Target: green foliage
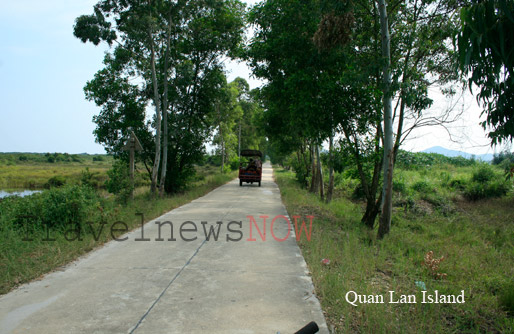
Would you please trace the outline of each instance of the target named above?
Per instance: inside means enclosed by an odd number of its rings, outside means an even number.
[[[472,177],[472,181],[477,182],[483,184],[485,184],[489,182],[495,177],[495,173],[493,169],[490,165],[485,164],[481,164],[480,166],[473,171]]]
[[[460,65],[464,75],[469,77],[469,85],[470,91],[475,84],[480,90],[477,96],[477,100],[483,103],[487,117],[482,124],[485,130],[492,129],[488,135],[494,145],[514,138],[514,104],[512,99],[514,92],[514,40],[512,32],[514,28],[514,2],[507,0],[486,0],[484,1],[472,2],[461,10],[462,29],[458,37],[458,45]]]
[[[420,180],[416,182],[410,187],[414,190],[420,193],[424,193],[425,194],[429,193],[433,193],[435,190],[431,184],[425,180]]]
[[[187,193],[157,199],[147,193],[139,195],[127,206],[121,206],[113,197],[107,198],[96,193],[91,187],[66,185],[62,188],[56,188],[23,198],[11,197],[0,200],[0,269],[0,294],[6,293],[18,285],[32,280],[72,261],[84,254],[112,239],[109,227],[98,231],[101,235],[93,236],[89,227],[83,224],[91,222],[95,225],[99,222],[113,223],[117,221],[124,221],[130,230],[139,227],[141,222],[136,213],[142,212],[147,220],[153,219],[172,209],[187,203],[234,178],[234,174],[218,174],[219,168],[202,168],[197,172],[202,176]],[[75,232],[66,234],[70,229],[79,230],[82,240],[69,240],[75,237]],[[49,237],[56,241],[43,241],[47,236],[47,227],[49,231]],[[30,242],[21,240],[27,236],[27,231]],[[26,218],[20,217],[28,215],[32,217]]]
[[[405,180],[403,180],[396,178],[393,181],[393,191],[396,192],[403,194],[405,194],[407,190],[407,187],[404,181]]]
[[[445,208],[448,198],[440,186],[435,193],[425,197],[424,203],[419,203],[416,195],[404,198],[406,210],[393,210],[393,220],[394,227],[384,241],[378,241],[360,222],[362,203],[355,203],[344,197],[335,198],[329,205],[299,186],[293,173],[277,169],[275,174],[282,196],[283,201],[290,215],[297,214],[315,213],[311,238],[308,242],[304,236],[297,240],[311,273],[328,325],[334,328],[334,333],[511,333],[514,329],[514,322],[505,313],[512,304],[514,289],[504,282],[511,281],[513,256],[512,238],[514,234],[512,198],[493,199],[475,203],[460,201],[451,204],[454,208]],[[359,294],[387,295],[388,291],[400,291],[404,294],[414,294],[419,304],[381,304],[363,303],[356,307],[344,302],[347,291],[360,291]],[[416,281],[423,281],[431,295],[436,289],[441,294],[459,294],[461,290],[465,290],[465,304],[420,304],[422,296]],[[449,275],[443,280],[434,280],[421,263],[429,251],[446,259],[441,263],[440,271]],[[448,169],[444,164],[438,171],[427,176],[434,186],[438,185],[439,170],[447,170],[455,178],[471,178],[471,168]],[[398,170],[407,183],[419,178],[419,172],[410,170]],[[421,215],[409,208],[421,204],[431,207],[437,205],[429,214]],[[323,264],[321,259],[330,259],[330,265]]]
[[[50,228],[63,228],[70,224],[76,224],[80,225],[86,222],[92,209],[97,202],[98,198],[94,190],[88,187],[73,185],[66,185],[60,188],[52,188],[43,192],[24,197],[8,197],[0,202],[0,210],[2,213],[0,220],[1,225],[6,226],[13,224],[18,228],[29,229],[40,228],[44,225]]]
[[[308,178],[310,174],[310,166],[306,165],[304,161],[301,159],[299,159],[299,155],[291,154],[289,158],[286,163],[289,166],[295,171],[296,178],[300,184],[304,185],[302,186],[307,186],[308,182]]]
[[[116,195],[121,202],[126,203],[130,197],[134,189],[130,179],[129,167],[127,162],[122,160],[115,160],[111,169],[107,172],[108,178],[105,182],[105,188],[111,193]]]
[[[61,187],[66,183],[66,179],[62,176],[58,175],[51,177],[44,186],[46,189],[57,187]]]
[[[498,154],[495,153],[493,156],[492,164],[496,165],[500,165],[501,164],[505,161],[507,161],[511,163],[514,163],[514,152],[503,151]]]
[[[105,65],[85,87],[86,97],[101,107],[101,112],[93,118],[97,126],[94,132],[98,142],[105,146],[107,152],[127,161],[127,152],[122,150],[131,127],[145,150],[137,154],[136,159],[151,167],[156,156],[153,129],[158,122],[147,121],[146,108],[152,101],[155,107],[162,103],[167,118],[168,133],[164,134],[168,141],[166,167],[165,191],[171,193],[183,190],[188,180],[194,173],[194,165],[203,158],[204,145],[214,129],[211,116],[217,112],[216,107],[226,83],[221,58],[225,56],[235,56],[242,41],[244,4],[237,0],[205,1],[161,1],[153,2],[100,0],[94,7],[94,14],[78,17],[74,29],[75,36],[84,42],[99,43],[103,41],[110,44],[116,41],[118,45],[107,53],[104,60]]]
[[[99,174],[97,173],[91,172],[88,166],[81,172],[80,184],[84,186],[89,186],[94,188],[98,188],[99,186],[98,182],[95,179],[95,175]]]
[[[486,182],[481,182],[475,181],[468,184],[464,190],[464,196],[469,200],[474,201],[482,199],[500,197],[505,196],[512,187],[512,186],[504,180],[500,178]]]
[[[499,297],[498,295],[498,300],[499,304],[510,316],[514,316],[514,281],[510,281],[509,283],[504,285],[501,290]]]
[[[453,178],[455,179],[451,179],[448,185],[452,188],[455,189],[460,190],[464,190],[466,187],[468,183],[465,179],[459,178]]]
[[[400,168],[407,169],[424,169],[431,166],[443,164],[447,164],[459,167],[470,166],[474,165],[476,161],[472,159],[467,159],[461,156],[455,157],[447,157],[441,154],[434,153],[416,152],[412,152],[401,150],[399,150],[396,159],[396,166]]]

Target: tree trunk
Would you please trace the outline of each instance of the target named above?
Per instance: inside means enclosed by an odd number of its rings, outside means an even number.
[[[312,145],[310,145],[310,152],[311,162],[312,176],[310,190],[308,190],[312,193],[317,193],[319,184],[318,179],[318,169],[316,168],[316,164],[314,154],[314,149]]]
[[[162,156],[161,175],[160,184],[159,188],[161,197],[164,196],[165,189],[164,185],[165,183],[167,170],[168,140],[169,135],[168,124],[168,110],[169,106],[168,99],[168,84],[169,62],[171,43],[171,10],[170,10],[167,33],[167,41],[165,57],[164,64],[164,76],[163,80],[164,98],[162,109],[163,121],[163,139]]]
[[[222,127],[220,122],[219,133],[220,131],[221,147],[221,173],[225,172],[224,171],[224,161],[225,157],[224,146],[224,142],[222,128]]]
[[[366,209],[361,221],[363,223],[370,229],[374,228],[375,221],[378,214],[380,210],[380,206],[382,201],[382,194],[380,194],[379,199],[375,201],[375,197],[368,198],[366,204]]]
[[[332,199],[334,187],[334,179],[333,158],[333,137],[334,136],[330,135],[329,142],[329,183],[326,198],[326,203],[330,203]]]
[[[322,168],[319,150],[319,146],[317,145],[316,144],[316,149],[317,165],[319,181],[320,193],[320,197],[323,202],[324,199],[324,184]]]
[[[157,183],[158,171],[160,162],[161,154],[161,123],[160,100],[159,96],[158,85],[156,76],[155,57],[155,53],[153,40],[150,41],[151,49],[151,64],[152,80],[154,95],[154,102],[156,110],[156,122],[155,129],[156,127],[155,146],[155,153],[154,164],[152,169],[151,192],[155,194],[157,189]]]
[[[380,239],[384,237],[390,231],[392,208],[392,190],[393,168],[393,139],[392,116],[391,78],[390,69],[391,64],[390,51],[390,38],[389,34],[387,13],[385,0],[379,0],[379,6],[381,30],[382,48],[382,56],[384,60],[383,75],[383,94],[384,112],[383,116],[384,122],[384,168],[383,187],[382,191],[383,197],[382,210],[379,222],[378,237]]]

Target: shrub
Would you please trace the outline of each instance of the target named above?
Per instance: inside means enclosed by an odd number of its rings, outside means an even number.
[[[486,183],[490,181],[494,178],[495,174],[494,171],[490,165],[485,164],[481,164],[478,168],[473,171],[472,177],[472,181],[480,183]]]
[[[230,166],[230,170],[234,171],[239,169],[239,160],[238,156],[235,156],[231,158],[228,165]]]
[[[403,180],[399,179],[400,180],[393,180],[393,191],[398,192],[403,194],[405,193],[407,188]]]
[[[77,155],[72,155],[71,159],[72,159],[73,162],[82,162],[82,159]]]
[[[470,183],[464,190],[464,196],[469,200],[474,201],[487,198],[491,198],[504,196],[508,192],[510,187],[508,183],[503,180],[499,179],[498,180],[492,181],[488,183],[483,183],[475,181]]]
[[[361,199],[365,198],[364,187],[363,189],[362,183],[359,182],[359,183],[355,188],[352,194],[352,198],[355,199]]]
[[[451,174],[445,171],[444,171],[440,173],[440,177],[441,185],[446,186],[444,187],[448,186],[451,180]]]
[[[74,185],[68,185],[59,189],[51,189],[42,193],[41,208],[41,222],[51,227],[62,227],[70,223],[75,223],[80,225],[86,221],[90,212],[97,200],[97,195],[91,188]]]
[[[460,190],[464,190],[466,188],[467,184],[466,180],[462,179],[453,179],[449,182],[449,186],[452,188]]]
[[[104,157],[100,156],[94,156],[92,160],[95,162],[100,162],[105,160]]]
[[[514,281],[509,282],[511,283],[505,285],[501,291],[499,297],[498,295],[498,300],[500,307],[506,311],[510,316],[514,316]]]
[[[433,187],[426,181],[425,180],[421,180],[419,181],[418,181],[411,186],[412,189],[418,192],[425,193],[431,193],[435,191]]]
[[[93,178],[97,173],[90,172],[89,167],[86,167],[85,170],[81,171],[81,184],[85,186],[89,186],[91,187],[98,188],[98,182],[96,182]]]
[[[62,176],[58,175],[51,177],[44,186],[44,188],[48,189],[56,187],[61,187],[66,183],[66,179]]]
[[[501,164],[502,162],[507,161],[511,163],[514,163],[514,152],[503,151],[498,154],[495,153],[493,157],[492,163],[495,165]]]
[[[128,165],[125,161],[120,160],[116,160],[113,164],[112,168],[107,171],[108,178],[105,182],[105,186],[107,190],[111,193],[116,195],[120,201],[124,203],[128,200],[131,195],[133,190],[133,186],[130,180],[130,173]]]
[[[91,188],[74,185],[66,185],[61,188],[53,188],[43,192],[24,197],[13,197],[7,198],[0,203],[0,207],[2,224],[12,224],[19,227],[31,226],[34,227],[45,225],[51,228],[60,228],[65,226],[70,223],[74,223],[81,225],[86,222],[92,210],[98,201],[97,195]]]

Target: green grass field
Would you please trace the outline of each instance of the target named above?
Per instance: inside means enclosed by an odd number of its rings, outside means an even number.
[[[450,186],[451,181],[458,179],[469,183],[475,167],[455,167],[443,165],[416,170],[396,170],[395,180],[403,185],[396,185],[395,201],[391,232],[384,240],[376,241],[376,229],[370,232],[360,221],[364,208],[364,201],[351,198],[352,189],[358,182],[340,177],[336,191],[336,198],[329,204],[320,201],[319,197],[300,187],[292,172],[276,168],[275,177],[281,190],[283,200],[290,215],[314,215],[312,240],[301,239],[299,243],[312,275],[315,287],[330,326],[336,333],[501,333],[514,332],[514,320],[508,311],[514,312],[514,200],[511,188],[506,196],[478,201],[469,201],[464,198],[465,189],[461,191]],[[428,293],[457,294],[465,290],[465,304],[421,304],[422,292],[416,283],[425,285]],[[346,301],[346,295],[350,290],[362,295],[384,295],[385,304],[363,303],[355,307]],[[389,291],[395,291],[395,295],[416,295],[417,303],[389,303]],[[435,259],[443,257],[438,269],[424,265],[425,257],[430,251]],[[330,259],[330,265],[323,264],[321,259]]]
[[[111,167],[113,161],[112,157],[105,155],[75,155],[53,154],[21,153],[0,153],[0,189],[8,190],[25,189],[43,189],[51,177],[60,177],[70,183],[76,184],[80,182],[83,172],[88,168],[93,175],[93,180],[101,186],[107,177],[106,173]]]

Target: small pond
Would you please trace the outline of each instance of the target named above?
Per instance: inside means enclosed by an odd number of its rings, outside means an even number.
[[[23,197],[31,195],[35,193],[38,193],[42,191],[40,190],[0,190],[0,198],[3,198],[11,196],[18,196]]]

